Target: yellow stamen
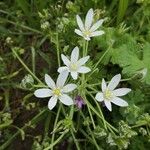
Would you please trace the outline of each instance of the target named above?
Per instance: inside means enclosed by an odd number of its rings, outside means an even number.
[[[90,36],[91,34],[92,33],[88,30],[86,30],[82,33],[86,36]]]
[[[108,89],[106,89],[104,93],[104,97],[107,101],[108,100],[112,99],[113,95],[113,93]]]
[[[57,88],[53,90],[53,94],[59,96],[61,95],[61,92],[59,88]]]
[[[73,63],[70,65],[70,69],[73,71],[76,71],[77,69],[77,65]]]

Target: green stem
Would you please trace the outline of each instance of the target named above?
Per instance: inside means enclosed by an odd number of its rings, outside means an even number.
[[[36,80],[41,84],[43,85],[42,81],[39,81],[41,80],[37,78],[34,74],[26,65],[22,60],[14,49],[12,49],[12,51],[13,53],[23,66]]]
[[[34,75],[35,73],[35,51],[34,47],[31,47],[32,59],[32,69]]]
[[[76,146],[77,150],[80,150],[80,148],[77,140],[76,139],[72,129],[70,131],[71,133]]]
[[[65,130],[61,136],[56,140],[52,143],[51,143],[49,147],[48,145],[48,147],[43,150],[46,150],[53,149],[53,148],[56,144],[60,142],[60,141],[68,131],[69,130]]]
[[[57,124],[60,113],[61,108],[61,104],[60,103],[57,113],[56,118],[54,124],[53,131],[54,131]],[[55,136],[55,131],[52,135],[51,145],[53,145]],[[53,147],[51,147],[51,150],[53,150]]]
[[[57,56],[58,63],[58,67],[60,67],[60,54],[59,43],[58,32],[56,35],[56,44]]]

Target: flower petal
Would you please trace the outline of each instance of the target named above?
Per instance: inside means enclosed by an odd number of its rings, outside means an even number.
[[[125,107],[128,106],[128,103],[122,99],[118,97],[115,97],[111,102],[119,106]]]
[[[78,77],[78,73],[76,72],[71,72],[71,75],[74,80],[76,80]]]
[[[71,92],[72,91],[77,88],[77,85],[75,84],[66,84],[68,85],[64,86],[62,91],[65,93]]]
[[[121,75],[119,74],[118,74],[114,76],[111,80],[108,85],[108,87],[110,90],[114,90],[117,86],[119,83],[121,79]]]
[[[102,79],[102,85],[101,83],[102,92],[106,92],[105,91],[107,87],[106,83],[104,79]]]
[[[114,89],[113,94],[116,96],[123,96],[130,92],[132,90],[128,88],[120,88],[115,90]]]
[[[60,73],[67,70],[69,71],[69,68],[65,66],[63,67],[59,67],[57,71]]]
[[[75,61],[76,63],[79,57],[79,48],[76,46],[73,50],[71,54],[71,62],[75,63]]]
[[[99,36],[105,33],[104,31],[94,31],[96,32],[92,32],[90,36],[90,37]]]
[[[75,104],[73,103],[73,99],[69,96],[65,94],[64,94],[59,97],[59,98],[62,103],[68,106],[71,105]]]
[[[61,54],[61,56],[63,63],[67,66],[69,66],[70,65],[70,61],[69,60],[65,55]]]
[[[54,80],[47,74],[45,74],[45,81],[48,86],[52,89],[54,89],[56,86]]]
[[[84,29],[84,26],[82,21],[79,15],[76,15],[76,17],[77,23],[81,31],[85,30]]]
[[[79,65],[77,66],[82,66],[83,65],[87,62],[90,57],[91,56],[87,56],[85,57],[84,57],[78,60],[77,64]]]
[[[92,7],[87,13],[85,20],[85,29],[87,30],[91,27],[93,19],[93,17],[94,13]]]
[[[69,72],[68,71],[64,71],[60,73],[57,79],[56,84],[57,87],[62,88],[64,85],[67,79]]]
[[[34,95],[39,98],[44,98],[52,96],[52,91],[50,89],[42,88],[37,90],[34,92]]]
[[[75,30],[74,32],[80,36],[84,37],[83,36],[83,34],[80,30],[76,29]]]
[[[104,21],[104,19],[101,19],[95,23],[90,29],[91,32],[93,32],[99,28],[102,24]]]
[[[79,73],[87,73],[91,71],[91,69],[89,67],[81,66],[78,70]]]
[[[51,110],[56,106],[57,102],[57,97],[51,97],[49,101],[48,102],[48,108]]]
[[[107,107],[109,111],[112,111],[112,106],[110,101],[106,100],[107,101],[104,101],[105,106]]]
[[[100,102],[102,102],[104,99],[103,94],[104,93],[101,92],[97,93],[95,99]]]

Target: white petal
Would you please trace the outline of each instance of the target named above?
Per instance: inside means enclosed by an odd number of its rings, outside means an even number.
[[[118,74],[114,76],[111,80],[108,85],[108,87],[110,90],[114,90],[117,86],[119,83],[121,79],[121,75],[119,74]]]
[[[102,102],[104,99],[103,94],[104,93],[101,92],[97,93],[95,99],[100,102]]]
[[[83,37],[83,33],[79,30],[77,29],[76,28],[74,32],[79,35]]]
[[[85,57],[84,57],[78,60],[77,64],[80,66],[84,65],[88,60],[90,57],[91,56],[87,56]]]
[[[107,87],[106,83],[104,79],[102,79],[102,85],[101,83],[102,92],[106,92],[105,91]]]
[[[93,19],[93,17],[94,13],[92,7],[87,13],[85,20],[85,27],[87,31],[90,27],[91,27]]]
[[[128,88],[120,88],[115,90],[114,89],[113,94],[116,96],[123,96],[130,92],[132,90]]]
[[[101,26],[104,21],[104,19],[102,19],[98,21],[90,28],[91,33],[92,32],[94,32],[96,30]]]
[[[90,36],[90,37],[99,36],[105,33],[104,31],[94,31],[96,32],[92,32]]]
[[[76,80],[78,77],[78,73],[76,72],[71,72],[71,75],[74,80]]]
[[[85,30],[84,29],[84,26],[82,21],[79,15],[76,15],[76,17],[77,23],[81,31]]]
[[[64,71],[69,71],[69,68],[64,66],[65,67],[59,67],[57,71],[60,73]]]
[[[57,102],[57,98],[55,97],[51,97],[49,101],[48,102],[48,108],[51,110],[56,106]]]
[[[70,61],[69,60],[65,55],[61,54],[61,56],[63,63],[67,66],[69,66],[70,65]]]
[[[66,93],[70,92],[77,88],[77,85],[75,84],[67,84],[67,85],[63,87],[63,92]]]
[[[91,41],[91,38],[86,36],[83,36],[85,40],[89,41],[90,39]]]
[[[75,63],[75,61],[76,63],[79,57],[79,48],[76,46],[73,50],[71,54],[71,62]]]
[[[53,87],[54,89],[56,85],[55,84],[55,83],[51,77],[47,74],[45,74],[45,81],[48,86],[53,89]]]
[[[65,94],[63,94],[63,95],[59,97],[60,101],[64,104],[68,106],[71,105],[73,105],[73,99],[67,95]]]
[[[89,67],[81,66],[78,70],[79,73],[87,73],[91,71],[91,69]]]
[[[62,88],[64,85],[67,79],[69,72],[68,71],[64,71],[60,73],[58,77],[56,82],[56,86]]]
[[[112,111],[112,106],[110,101],[106,100],[104,102],[106,107],[107,107],[109,111]]]
[[[125,107],[128,106],[128,103],[122,99],[118,97],[115,97],[111,102],[119,106]]]
[[[44,98],[52,96],[52,91],[50,89],[42,88],[43,89],[39,89],[34,92],[34,95],[39,98]]]

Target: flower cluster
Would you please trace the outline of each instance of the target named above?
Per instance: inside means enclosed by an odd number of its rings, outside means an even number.
[[[61,54],[61,58],[64,64],[64,66],[58,68],[58,70],[57,70],[59,74],[56,83],[53,80],[50,76],[46,74],[45,77],[45,81],[48,87],[39,89],[34,92],[34,95],[39,98],[43,98],[50,97],[48,104],[48,108],[51,110],[54,108],[57,103],[58,100],[64,104],[68,106],[71,105],[76,104],[78,108],[82,109],[82,105],[85,105],[84,99],[80,96],[76,96],[75,101],[67,94],[73,91],[77,88],[77,85],[72,83],[66,84],[65,84],[69,75],[70,74],[73,79],[73,80],[77,80],[79,76],[79,73],[85,74],[91,71],[90,67],[85,66],[85,63],[89,60],[90,56],[85,56],[81,58],[79,58],[79,49],[77,46],[72,50],[71,55],[71,57],[69,58],[63,54]],[[119,74],[113,77],[109,83],[107,87],[107,85],[104,79],[102,79],[102,85],[101,83],[102,92],[98,92],[95,97],[96,100],[100,102],[104,101],[105,106],[109,109],[108,110],[112,111],[112,108],[111,103],[113,103],[119,106],[123,107],[128,106],[128,103],[119,97],[125,95],[132,90],[128,88],[123,88],[115,89],[119,83],[121,79],[121,75]],[[75,29],[75,33],[81,36],[86,40],[88,41],[92,38],[90,37],[98,36],[104,34],[103,30],[97,31],[97,30],[102,24],[104,20],[103,18],[95,23],[93,23],[94,12],[91,8],[87,13],[84,24],[78,14],[76,17],[77,23],[79,27],[79,29]]]

